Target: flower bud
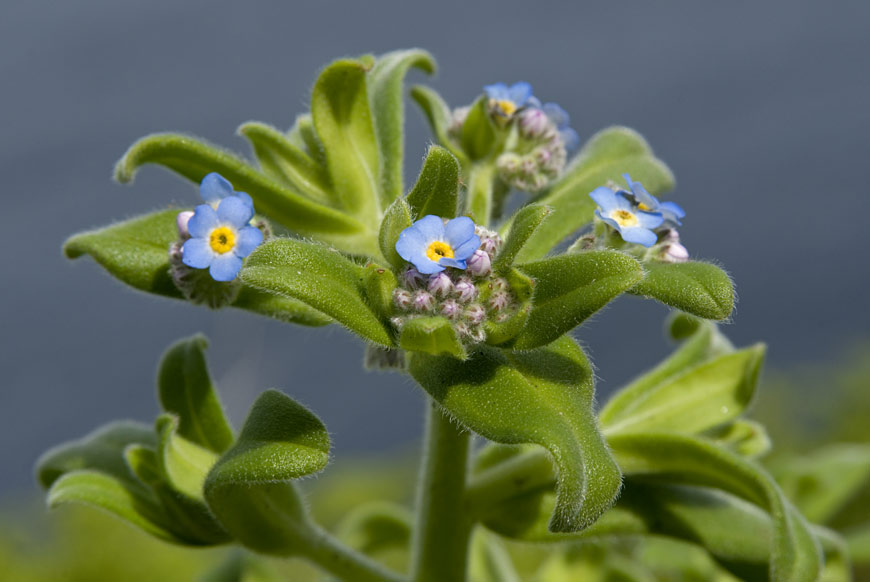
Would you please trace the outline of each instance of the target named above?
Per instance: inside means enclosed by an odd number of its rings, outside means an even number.
[[[468,303],[474,300],[478,293],[477,287],[476,287],[469,277],[461,277],[454,286],[454,292],[460,303]]]
[[[442,272],[430,275],[428,282],[428,291],[438,298],[444,298],[450,295],[453,291],[454,285],[448,274],[442,271]]]
[[[534,139],[538,137],[552,124],[546,114],[541,109],[535,108],[527,108],[520,113],[519,120],[519,128],[524,137]]]
[[[412,298],[413,307],[416,311],[423,312],[431,311],[434,307],[435,303],[434,297],[426,291],[420,290],[415,292]]]
[[[194,215],[194,211],[184,211],[177,214],[176,223],[177,229],[181,240],[185,241],[191,237],[188,229],[188,224],[190,220]]]
[[[503,291],[497,291],[491,295],[488,301],[488,305],[489,309],[495,312],[499,312],[504,311],[511,302],[511,298],[509,294]]]
[[[679,263],[688,261],[689,257],[689,253],[685,246],[678,242],[676,243],[670,243],[663,245],[659,257],[660,261],[671,263]]]
[[[469,273],[474,276],[479,277],[485,277],[490,275],[492,271],[491,266],[491,259],[489,254],[478,248],[467,261],[466,265]]]
[[[401,331],[405,324],[405,318],[401,317],[394,317],[390,319],[391,322],[398,331]]]
[[[457,108],[452,111],[448,129],[448,135],[453,138],[457,139],[460,137],[463,126],[470,110],[470,107],[466,106]]]
[[[402,273],[402,280],[405,287],[412,290],[420,287],[426,279],[426,276],[422,274],[414,267],[410,267]]]
[[[471,329],[469,335],[471,340],[476,343],[480,343],[486,340],[486,333],[483,327],[479,326]]]
[[[481,243],[480,250],[485,251],[491,258],[495,254],[502,243],[501,239],[497,234],[492,237],[481,237]]]
[[[402,310],[407,311],[411,306],[413,301],[412,296],[410,292],[406,290],[396,288],[393,293],[393,301],[396,307]]]
[[[463,311],[462,307],[457,301],[450,299],[443,302],[440,309],[441,314],[445,316],[449,319],[455,320],[461,316]]]
[[[496,291],[507,291],[510,287],[508,282],[505,278],[501,277],[497,277],[492,280],[490,284],[490,288]]]
[[[464,315],[468,319],[471,324],[477,325],[483,322],[486,317],[486,313],[484,309],[481,305],[477,304],[471,304],[465,311]]]

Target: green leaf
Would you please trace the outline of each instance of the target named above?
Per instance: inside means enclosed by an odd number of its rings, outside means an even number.
[[[690,369],[661,383],[638,398],[629,412],[601,419],[602,432],[606,435],[625,433],[637,433],[671,431],[689,434],[698,433],[730,422],[745,411],[754,396],[760,368],[764,357],[765,347],[760,344],[749,348],[724,355]]]
[[[373,223],[380,214],[379,160],[378,147],[367,91],[366,65],[362,60],[337,60],[323,70],[315,83],[312,94],[311,110],[316,131],[322,143],[337,205],[366,222]]]
[[[259,122],[248,122],[239,126],[238,133],[248,139],[252,146],[256,157],[264,173],[274,180],[285,183],[293,189],[321,203],[328,203],[332,198],[329,176],[324,167],[277,129]]]
[[[460,141],[463,150],[472,161],[480,160],[488,156],[492,150],[496,140],[495,126],[491,118],[487,105],[487,100],[485,96],[480,96],[470,108],[461,130]]]
[[[681,263],[665,263],[652,261],[643,264],[647,273],[643,280],[639,282],[631,292],[658,300],[665,304],[706,319],[723,320],[730,316],[734,303],[734,290],[730,279],[726,273],[717,266],[707,263],[692,261]]]
[[[296,146],[304,149],[309,156],[325,169],[326,165],[326,160],[323,145],[315,131],[311,114],[306,113],[297,115],[293,126],[288,133],[288,139]]]
[[[538,204],[530,204],[521,208],[511,219],[511,227],[504,244],[493,262],[493,269],[498,272],[510,267],[528,240],[549,216],[552,211],[549,207]]]
[[[518,269],[535,280],[533,308],[526,326],[516,340],[515,349],[527,350],[549,343],[571,330],[623,292],[631,288],[643,275],[639,263],[628,255],[615,251],[589,251],[553,257],[536,262],[519,265]]]
[[[464,167],[468,162],[467,156],[453,144],[447,133],[451,117],[450,109],[437,92],[427,86],[417,85],[410,90],[411,98],[419,105],[428,121],[432,132],[440,144],[448,149],[460,162]]]
[[[789,504],[771,477],[754,464],[733,453],[696,438],[672,433],[615,434],[608,438],[608,444],[627,477],[646,477],[669,483],[717,488],[754,503],[770,514],[773,524],[771,548],[770,579],[784,582],[815,581],[821,567],[819,547],[803,517]]]
[[[172,530],[160,506],[149,496],[133,490],[116,478],[102,472],[87,470],[80,470],[65,474],[53,483],[48,493],[48,505],[52,508],[69,503],[83,504],[108,512],[153,536],[174,543],[184,543],[188,541],[177,536]]]
[[[567,237],[592,220],[595,203],[589,196],[590,192],[612,180],[622,183],[622,174],[629,173],[633,180],[641,182],[650,193],[657,196],[673,188],[675,179],[667,166],[655,156],[644,138],[634,131],[624,127],[611,127],[597,133],[588,141],[569,165],[562,177],[534,201],[552,207],[553,213],[545,227],[535,232],[518,257],[518,262],[527,262],[543,257]],[[504,228],[509,228],[509,222]]]
[[[290,398],[275,390],[268,390],[261,395],[254,404],[235,445],[220,458],[207,477],[204,488],[205,496],[209,507],[221,523],[236,539],[253,550],[266,554],[293,555],[303,539],[311,535],[311,528],[303,502],[291,480],[317,472],[327,465],[329,454],[329,435],[320,419]]]
[[[471,217],[478,225],[487,226],[492,222],[495,205],[495,199],[503,187],[498,178],[496,165],[490,161],[482,161],[472,165],[468,171],[468,184],[465,199],[465,213]]]
[[[413,517],[411,512],[404,507],[391,503],[378,501],[365,504],[352,509],[342,520],[336,531],[337,537],[348,546],[372,558],[396,571],[407,571],[409,562]]]
[[[579,347],[570,338],[564,337],[545,348],[529,352],[512,352],[491,348],[480,348],[468,361],[458,362],[452,357],[438,357],[416,353],[409,354],[409,371],[416,381],[460,423],[488,439],[503,443],[534,443],[545,447],[551,454],[558,470],[557,501],[550,523],[551,531],[576,531],[589,526],[611,505],[619,489],[621,476],[597,429],[593,410],[594,378],[589,364]]]
[[[222,562],[199,578],[195,582],[284,582],[285,578],[270,561],[250,553],[239,550],[230,553]]]
[[[385,207],[403,194],[404,108],[403,81],[410,67],[415,67],[429,74],[433,74],[436,69],[435,59],[427,52],[420,49],[411,49],[390,52],[378,57],[368,76],[368,88],[371,110],[381,161],[380,176],[381,180],[382,204]]]
[[[437,356],[442,354],[463,360],[468,358],[465,348],[460,341],[452,324],[447,318],[438,316],[415,318],[407,321],[401,331],[399,346],[408,351],[425,353]]]
[[[402,231],[412,225],[411,209],[407,202],[404,198],[399,198],[389,206],[385,214],[380,227],[379,236],[379,244],[381,252],[395,271],[402,271],[408,263],[397,253],[395,246]]]
[[[715,440],[719,445],[729,449],[744,457],[755,459],[767,453],[771,447],[771,441],[763,425],[755,421],[744,419],[738,419],[731,423],[716,429],[707,432],[706,436]]]
[[[117,421],[108,424],[77,440],[61,444],[44,453],[36,463],[36,476],[41,486],[46,489],[66,473],[79,470],[89,470],[102,472],[135,487],[138,483],[124,461],[123,452],[126,447],[132,444],[156,445],[156,439],[152,427],[133,421]]]
[[[515,569],[509,553],[497,537],[482,529],[477,529],[472,536],[469,560],[469,579],[475,582],[520,582],[520,578]]]
[[[217,453],[221,453],[232,445],[234,438],[233,431],[225,416],[208,371],[204,351],[208,345],[207,339],[201,334],[175,342],[164,354],[159,365],[157,380],[159,401],[164,412],[172,413],[178,417],[178,435],[193,443]]]
[[[205,448],[185,438],[179,434],[179,419],[167,413],[159,416],[156,422],[156,430],[159,439],[158,454],[161,467],[166,477],[167,482],[178,492],[193,500],[203,501],[203,484],[208,473],[217,460],[218,456],[215,452]]]
[[[304,235],[316,236],[348,250],[361,251],[360,245],[366,246],[367,227],[356,219],[340,211],[318,203],[278,183],[255,170],[246,162],[235,155],[193,138],[175,134],[154,134],[141,139],[132,145],[115,166],[115,178],[122,183],[131,182],[140,166],[149,163],[159,164],[197,183],[209,172],[218,172],[231,182],[236,190],[248,192],[253,198],[258,212],[265,214],[297,233]]]
[[[460,168],[457,159],[443,147],[434,145],[429,148],[419,176],[415,185],[407,197],[407,201],[412,211],[412,216],[418,219],[429,214],[445,218],[454,218],[457,214],[458,194],[460,175]]]
[[[88,254],[112,275],[124,283],[142,291],[178,299],[182,298],[180,291],[176,288],[169,273],[169,245],[178,239],[176,220],[179,209],[170,209],[141,216],[100,229],[77,234],[66,241],[63,248],[65,255],[71,260]],[[243,286],[232,306],[291,323],[312,326],[326,325],[332,321],[329,317],[296,300],[277,296]]]
[[[391,337],[378,317],[365,302],[363,285],[364,268],[347,259],[338,252],[325,246],[293,239],[273,239],[258,247],[249,257],[240,275],[245,283],[262,290],[296,299],[329,316],[352,331],[366,339],[382,345],[393,346]]]
[[[381,318],[385,321],[394,313],[393,294],[398,284],[396,276],[393,272],[376,264],[370,264],[366,266],[365,277],[365,281],[366,295],[368,303]]]
[[[698,320],[699,325],[692,330],[692,335],[672,354],[654,368],[646,372],[627,386],[617,391],[602,409],[599,415],[600,422],[604,425],[612,424],[632,415],[634,410],[644,402],[647,396],[661,385],[673,380],[681,374],[719,354],[725,354],[731,351],[730,345],[714,324]]]

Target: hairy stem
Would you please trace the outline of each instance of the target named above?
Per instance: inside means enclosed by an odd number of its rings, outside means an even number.
[[[464,510],[464,497],[469,448],[469,434],[464,432],[442,413],[437,404],[430,401],[417,499],[417,516],[414,533],[412,563],[412,579],[416,582],[463,582],[466,578],[469,539],[473,522]]]
[[[334,575],[340,580],[350,582],[407,582],[406,578],[389,570],[380,564],[348,547],[322,529],[313,525],[308,535],[302,537],[303,547],[299,548],[299,554],[324,570]]]
[[[469,174],[466,207],[467,211],[478,225],[489,226],[492,219],[494,189],[496,168],[494,163],[490,161],[483,161],[472,165]]]

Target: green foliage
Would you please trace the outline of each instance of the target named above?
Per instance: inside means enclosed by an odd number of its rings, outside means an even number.
[[[491,440],[504,443],[536,443],[549,451],[558,470],[557,503],[549,524],[551,531],[576,531],[590,525],[611,505],[620,487],[620,473],[598,432],[592,410],[594,377],[584,354],[572,340],[565,337],[544,348],[528,352],[511,352],[485,347],[473,354],[468,361],[461,363],[450,357],[437,357],[415,353],[410,355],[409,372],[433,398],[463,425]]]
[[[492,151],[495,145],[496,137],[495,127],[490,115],[487,105],[487,100],[485,96],[480,96],[470,108],[463,124],[459,140],[462,149],[472,161],[478,161],[488,156]]]
[[[413,518],[409,510],[397,504],[379,501],[357,506],[337,526],[337,537],[350,547],[398,571],[406,571],[408,567]]]
[[[535,287],[532,310],[527,323],[516,340],[514,348],[524,350],[535,348],[552,342],[578,325],[616,297],[636,284],[644,276],[640,266],[633,258],[616,251],[589,251],[581,253],[562,255],[519,265],[521,271],[535,280]]]
[[[240,275],[242,281],[256,288],[277,295],[296,299],[327,315],[364,338],[381,345],[392,346],[393,342],[388,332],[378,317],[366,303],[363,285],[364,269],[334,250],[322,245],[293,239],[275,239],[259,246],[249,257]]]
[[[493,267],[495,271],[500,272],[513,265],[515,259],[532,236],[551,214],[552,210],[549,206],[537,204],[530,204],[521,208],[510,220],[511,228],[506,237],[505,243],[494,260]]]
[[[458,196],[460,169],[459,164],[455,157],[443,147],[432,145],[428,151],[421,172],[415,185],[407,197],[413,216],[418,219],[428,215],[433,215],[445,218],[454,218],[457,213]]]
[[[409,351],[430,354],[434,356],[445,354],[464,361],[467,357],[465,348],[460,341],[453,326],[449,320],[444,317],[420,317],[408,321],[402,329],[399,343],[401,348]]]
[[[379,246],[382,254],[395,271],[400,271],[406,267],[407,263],[396,251],[396,243],[402,231],[411,226],[413,221],[410,206],[404,198],[399,198],[389,206],[381,223],[379,234]]]
[[[451,114],[448,106],[436,91],[426,86],[416,85],[411,88],[410,94],[412,99],[416,102],[423,112],[438,143],[447,148],[460,162],[463,166],[469,163],[467,156],[451,142],[447,132],[449,127]]]
[[[715,265],[693,261],[681,263],[665,263],[652,261],[644,264],[646,275],[634,288],[631,292],[656,299],[667,305],[706,319],[723,320],[730,316],[734,303],[734,290],[730,279],[724,271]]]

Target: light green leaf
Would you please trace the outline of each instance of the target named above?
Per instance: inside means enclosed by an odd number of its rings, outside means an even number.
[[[682,263],[667,263],[651,261],[643,264],[647,275],[630,292],[656,299],[668,305],[706,319],[723,320],[730,316],[734,303],[734,291],[730,278],[723,270],[712,264],[693,261]]]
[[[820,549],[805,520],[787,501],[772,479],[756,465],[731,452],[696,438],[670,433],[615,434],[608,438],[608,443],[620,466],[628,477],[648,477],[674,484],[679,484],[718,488],[755,504],[771,515],[774,531],[771,541],[771,554],[770,579],[784,582],[815,581],[820,569]]]
[[[88,254],[112,275],[124,283],[142,291],[179,299],[183,297],[173,283],[169,273],[169,245],[178,239],[176,219],[180,209],[171,209],[141,216],[100,229],[77,234],[66,241],[62,250],[71,260]],[[329,317],[296,300],[277,296],[243,286],[232,306],[291,323],[312,326],[326,325],[332,321]]]
[[[178,416],[178,435],[189,441],[217,453],[221,453],[232,445],[234,438],[233,431],[225,416],[208,371],[204,351],[208,345],[207,338],[199,334],[174,343],[164,354],[159,365],[157,377],[158,397],[163,411]]]
[[[404,198],[399,198],[389,206],[385,214],[380,227],[379,236],[379,244],[381,252],[395,271],[399,272],[407,266],[407,262],[398,253],[395,247],[401,232],[412,225],[411,209],[407,202]]]
[[[413,218],[419,219],[427,215],[433,215],[445,218],[454,218],[457,214],[458,195],[460,175],[459,163],[453,155],[443,147],[434,145],[429,148],[419,176],[415,185],[407,197],[407,201],[410,206]]]
[[[237,132],[249,140],[263,172],[276,181],[285,183],[293,189],[321,203],[328,203],[333,198],[328,174],[323,166],[312,158],[308,153],[294,143],[280,131],[268,125],[257,122],[247,122],[239,127]]]
[[[392,346],[393,342],[388,332],[378,317],[365,302],[363,285],[364,268],[352,262],[336,251],[324,246],[292,239],[273,239],[258,247],[249,257],[240,275],[245,283],[262,290],[296,299],[329,316],[352,331],[366,339],[382,345]]]
[[[326,168],[326,161],[323,145],[315,131],[312,117],[310,113],[297,115],[293,126],[287,134],[290,141],[299,148],[303,148],[308,155],[316,162],[320,165]]]
[[[436,69],[435,60],[429,53],[421,49],[411,49],[390,52],[378,57],[368,76],[368,90],[371,109],[381,162],[380,176],[383,208],[387,206],[403,194],[404,108],[403,81],[410,67],[414,67],[432,75]]]
[[[729,424],[707,432],[706,436],[715,440],[719,445],[729,449],[744,457],[754,459],[762,456],[770,450],[771,442],[764,426],[757,422],[746,419],[738,419]]]
[[[464,166],[469,163],[467,156],[450,139],[447,133],[451,117],[450,109],[437,92],[427,86],[417,85],[411,88],[410,95],[422,110],[430,126],[432,132],[439,144],[447,148],[460,162]]]
[[[174,490],[195,501],[203,501],[203,484],[209,471],[215,463],[218,457],[216,453],[185,438],[178,433],[179,425],[178,418],[168,414],[164,414],[159,416],[156,422],[156,430],[159,439],[158,454],[159,461],[167,481]]]
[[[263,393],[254,404],[235,445],[220,458],[207,477],[204,490],[208,506],[224,527],[239,541],[251,549],[265,554],[291,555],[296,552],[303,540],[311,536],[312,529],[302,500],[292,480],[317,472],[327,464],[329,456],[329,436],[323,423],[311,412],[280,392],[270,390]]]
[[[487,157],[491,152],[496,140],[495,126],[491,118],[487,105],[487,100],[485,96],[480,96],[470,108],[463,124],[460,137],[460,143],[464,151],[473,162]]]
[[[468,171],[468,182],[465,200],[465,213],[471,217],[477,225],[488,226],[492,220],[495,206],[495,199],[503,187],[498,179],[496,165],[490,161],[482,161],[472,165]]]
[[[116,421],[99,428],[81,439],[61,444],[44,453],[36,463],[36,476],[41,486],[47,489],[58,479],[66,473],[79,470],[99,471],[135,488],[139,485],[124,461],[123,450],[131,444],[156,445],[156,439],[152,427],[133,421]]]
[[[538,204],[530,204],[521,208],[511,219],[511,229],[507,234],[504,244],[493,262],[493,269],[498,272],[511,267],[515,259],[534,232],[542,225],[552,212],[549,207]]]
[[[628,255],[615,251],[589,251],[580,253],[562,255],[518,266],[519,270],[535,280],[535,289],[533,297],[533,308],[526,325],[514,344],[515,349],[527,350],[549,343],[571,330],[619,295],[633,286],[643,275],[639,263]]]
[[[397,571],[407,571],[409,563],[413,516],[407,508],[391,503],[378,501],[369,503],[356,507],[347,514],[338,526],[336,532],[338,538],[350,547]]]
[[[467,362],[458,362],[452,357],[438,357],[415,353],[409,354],[409,371],[416,381],[461,424],[491,440],[504,443],[534,443],[545,447],[551,454],[558,470],[557,501],[550,523],[551,531],[576,531],[589,526],[611,505],[619,489],[621,476],[597,429],[593,411],[594,378],[589,364],[579,347],[569,338],[563,337],[546,348],[524,353],[504,351],[494,348],[480,348]]]
[[[764,346],[760,344],[753,347],[727,354],[691,368],[659,384],[636,399],[632,409],[617,416],[611,415],[601,419],[602,432],[606,435],[625,433],[637,433],[671,431],[689,434],[694,434],[728,423],[743,413],[753,398],[765,350]]]
[[[396,276],[392,271],[373,263],[366,266],[365,277],[365,285],[367,302],[372,308],[384,321],[387,326],[386,321],[394,312],[393,294],[398,284]]]
[[[521,582],[507,550],[497,537],[482,529],[476,529],[472,537],[469,558],[469,580],[476,582]]]
[[[460,341],[450,321],[444,317],[438,316],[434,317],[421,317],[407,321],[401,331],[399,346],[403,349],[409,351],[430,354],[434,356],[443,355],[451,356],[460,360],[464,360],[468,357],[465,348]]]
[[[266,559],[244,551],[238,550],[230,553],[222,562],[199,578],[195,582],[285,582],[285,578],[272,563]]]
[[[115,166],[115,178],[124,184],[132,181],[139,167],[148,163],[159,164],[197,183],[209,172],[218,172],[231,182],[236,190],[248,192],[254,200],[257,210],[299,234],[319,237],[345,249],[354,249],[358,252],[367,235],[367,227],[355,218],[335,209],[318,203],[278,183],[253,169],[248,163],[235,155],[193,138],[175,134],[154,134],[141,139],[132,145]]]
[[[611,127],[596,133],[585,145],[569,165],[562,177],[534,201],[552,207],[553,213],[545,227],[535,232],[518,257],[518,262],[527,262],[543,257],[567,237],[592,220],[595,204],[588,194],[598,187],[606,185],[610,180],[623,183],[622,174],[629,172],[633,180],[641,182],[650,193],[657,196],[673,188],[675,179],[667,166],[655,156],[644,138],[634,131],[624,127]],[[509,222],[503,229],[509,228]]]
[[[314,126],[323,146],[336,204],[352,215],[360,218],[367,223],[374,223],[380,215],[379,157],[377,143],[367,91],[366,75],[368,68],[361,60],[347,60],[335,61],[323,70],[315,83],[312,94],[311,109]]]
[[[870,522],[866,525],[852,528],[844,533],[848,547],[849,554],[856,564],[860,564],[866,567],[870,564]]]

